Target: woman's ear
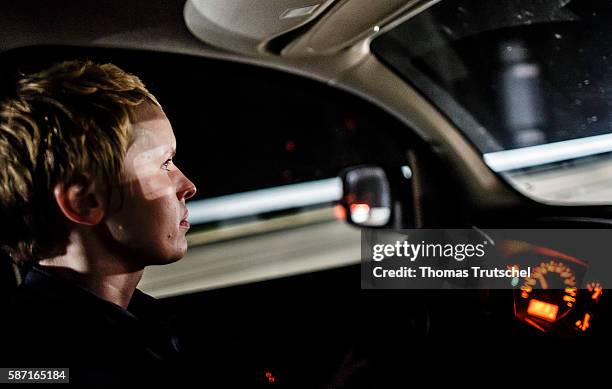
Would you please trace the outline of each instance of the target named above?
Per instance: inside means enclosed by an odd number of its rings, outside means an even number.
[[[61,211],[67,218],[75,223],[84,225],[93,226],[98,224],[103,219],[105,212],[103,198],[96,190],[95,180],[84,178],[68,185],[57,184],[54,189],[54,197]]]

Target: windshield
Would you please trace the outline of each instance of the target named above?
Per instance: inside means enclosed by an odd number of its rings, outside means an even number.
[[[372,41],[372,51],[418,89],[444,113],[469,139],[482,154],[487,165],[524,193],[539,201],[558,204],[612,203],[612,23],[612,3],[608,1],[544,0],[538,1],[499,0],[492,2],[473,0],[443,0]]]

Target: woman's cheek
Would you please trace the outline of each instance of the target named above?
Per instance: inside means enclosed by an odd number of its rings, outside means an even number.
[[[153,171],[152,170],[147,172],[142,172],[137,175],[138,186],[144,199],[149,201],[161,199],[161,198],[174,195],[174,192],[172,182],[168,175],[163,172]]]

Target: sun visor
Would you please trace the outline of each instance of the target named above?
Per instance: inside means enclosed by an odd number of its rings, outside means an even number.
[[[362,40],[379,32],[379,30],[401,16],[420,12],[420,10],[436,1],[410,0],[387,0],[383,1],[361,0],[340,0],[336,6],[324,15],[310,31],[296,39],[283,49],[282,56],[296,56],[333,53],[350,46]]]
[[[188,0],[185,5],[184,12],[185,23],[190,31],[199,39],[208,44],[231,51],[243,53],[252,53],[259,52],[263,44],[270,39],[302,26],[315,18],[335,1],[331,0],[289,0],[267,1],[263,2],[259,0]]]

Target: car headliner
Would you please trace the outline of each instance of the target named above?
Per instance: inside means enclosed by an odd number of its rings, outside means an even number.
[[[312,78],[356,94],[382,108],[402,121],[426,141],[435,145],[436,151],[449,162],[454,174],[464,183],[468,201],[480,211],[515,204],[524,201],[486,166],[480,154],[452,123],[418,92],[385,66],[370,52],[369,43],[374,36],[383,32],[432,5],[438,1],[410,1],[375,2],[359,0],[338,0],[306,23],[296,23],[295,30],[254,41],[254,47],[216,47],[197,38],[189,31],[194,29],[193,20],[189,28],[184,21],[191,2],[182,0],[161,1],[139,0],[127,2],[114,0],[101,2],[93,0],[47,2],[38,0],[23,0],[19,2],[0,2],[0,51],[29,46],[54,44],[78,46],[122,48],[169,52],[229,60],[272,68]],[[243,0],[225,0],[235,7],[255,7],[263,3]],[[235,33],[228,29],[228,42],[235,42]],[[231,13],[228,18],[220,21],[231,25]],[[270,49],[281,41],[281,50]],[[251,23],[261,23],[255,17]],[[284,2],[295,6],[296,1]]]

